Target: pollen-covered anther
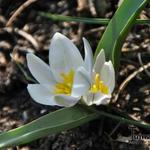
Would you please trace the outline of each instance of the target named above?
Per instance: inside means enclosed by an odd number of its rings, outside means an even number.
[[[60,94],[71,95],[73,82],[74,74],[74,72],[75,71],[71,70],[67,73],[61,73],[60,75],[62,79],[62,82],[60,82],[56,83],[54,90],[54,94]]]
[[[95,76],[93,85],[91,86],[90,91],[91,93],[95,93],[99,92],[104,94],[108,94],[109,93],[109,89],[108,88],[100,78],[100,74],[99,76],[98,72]]]

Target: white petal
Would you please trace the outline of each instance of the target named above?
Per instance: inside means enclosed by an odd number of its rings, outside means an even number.
[[[111,96],[109,93],[109,95],[98,93],[97,93],[94,95],[94,99],[93,104],[100,105],[105,105],[109,104]]]
[[[90,93],[90,92],[83,97],[83,101],[85,104],[89,106],[94,104],[97,105],[105,105],[109,104],[111,96],[109,93],[109,95],[98,93],[93,94],[95,93]]]
[[[54,100],[54,96],[50,90],[43,85],[39,84],[29,84],[27,87],[28,91],[30,95],[33,99],[34,100],[38,103],[45,105],[50,105],[55,106],[53,105],[62,106]]]
[[[89,106],[91,106],[93,103],[94,98],[94,94],[89,92],[87,92],[83,97],[81,100],[82,102]]]
[[[65,95],[61,94],[63,95],[57,95],[55,96],[55,100],[58,104],[62,106],[69,107],[74,106],[80,99],[80,97],[74,97]]]
[[[108,87],[110,91],[110,94],[112,92],[115,86],[115,73],[113,65],[111,61],[107,62],[105,62],[102,68],[100,74],[100,78],[101,76],[102,81],[104,81],[104,82]]]
[[[87,71],[91,74],[92,73],[93,63],[93,55],[91,47],[88,41],[84,38],[83,39],[84,44],[85,56],[85,60],[84,58],[85,63],[85,67]]]
[[[48,84],[50,82],[55,82],[54,79],[54,78],[49,66],[39,58],[33,54],[29,53],[27,55],[27,64],[31,73],[32,73],[33,77],[35,77],[35,78],[39,83]]]
[[[105,54],[103,49],[102,49],[96,58],[96,60],[94,66],[94,70],[96,73],[100,73],[101,70],[103,65],[105,62]]]
[[[71,95],[76,97],[84,95],[86,91],[88,91],[90,87],[91,83],[90,77],[88,73],[85,69],[86,68],[81,67],[80,66],[75,74],[73,85],[72,91]]]
[[[65,36],[59,33],[56,33],[53,37],[50,46],[49,59],[51,68],[54,73],[59,72],[57,73],[63,72],[67,72],[71,70],[71,69],[76,70],[79,66],[83,65],[84,62],[82,57],[79,51],[75,45],[73,44],[71,40],[70,40]]]

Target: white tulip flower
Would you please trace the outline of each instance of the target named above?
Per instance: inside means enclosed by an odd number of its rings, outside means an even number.
[[[89,65],[91,70],[91,74],[89,78],[90,79],[89,81],[91,84],[91,86],[89,90],[83,97],[83,99],[82,99],[85,104],[89,106],[94,104],[98,105],[102,104],[105,105],[109,103],[111,97],[111,93],[112,93],[115,86],[115,73],[113,65],[111,61],[108,61],[108,63],[105,59],[105,54],[103,48],[98,55],[96,59],[95,63],[93,67],[93,69],[91,69],[91,65]],[[89,47],[88,46],[90,52],[91,50],[90,45]]]
[[[29,84],[27,87],[29,93],[32,98],[37,102],[46,105],[50,105],[55,106],[53,105],[61,106],[70,107],[76,104],[84,93],[89,90],[90,86],[89,81],[88,83],[91,72],[92,66],[92,51],[88,51],[90,50],[90,46],[89,45],[85,39],[83,39],[84,43],[85,53],[85,59],[83,60],[82,56],[77,48],[68,38],[63,35],[59,33],[56,33],[52,38],[49,50],[49,66],[45,63],[39,58],[33,54],[29,53],[27,55],[27,64],[29,68],[29,69],[33,76],[39,83],[37,84]]]

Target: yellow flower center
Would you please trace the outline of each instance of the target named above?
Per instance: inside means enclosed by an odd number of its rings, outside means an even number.
[[[71,70],[67,73],[61,73],[60,75],[62,79],[62,82],[60,82],[56,83],[54,90],[54,94],[62,94],[71,95],[72,88],[74,75],[74,71],[72,70]]]
[[[95,76],[94,82],[90,89],[90,92],[95,93],[99,92],[104,94],[108,94],[109,93],[109,89],[108,88],[100,78],[100,75],[97,73]]]

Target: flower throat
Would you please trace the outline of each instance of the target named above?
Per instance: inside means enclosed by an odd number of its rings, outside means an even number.
[[[90,92],[95,93],[99,92],[104,94],[108,94],[109,93],[109,89],[108,88],[100,78],[100,75],[97,73],[95,76],[93,85],[91,86],[90,91]]]
[[[60,75],[62,79],[62,82],[59,82],[55,84],[54,94],[55,93],[56,94],[60,94],[71,95],[73,82],[74,76],[74,72],[75,71],[71,70],[67,73],[61,73]]]

